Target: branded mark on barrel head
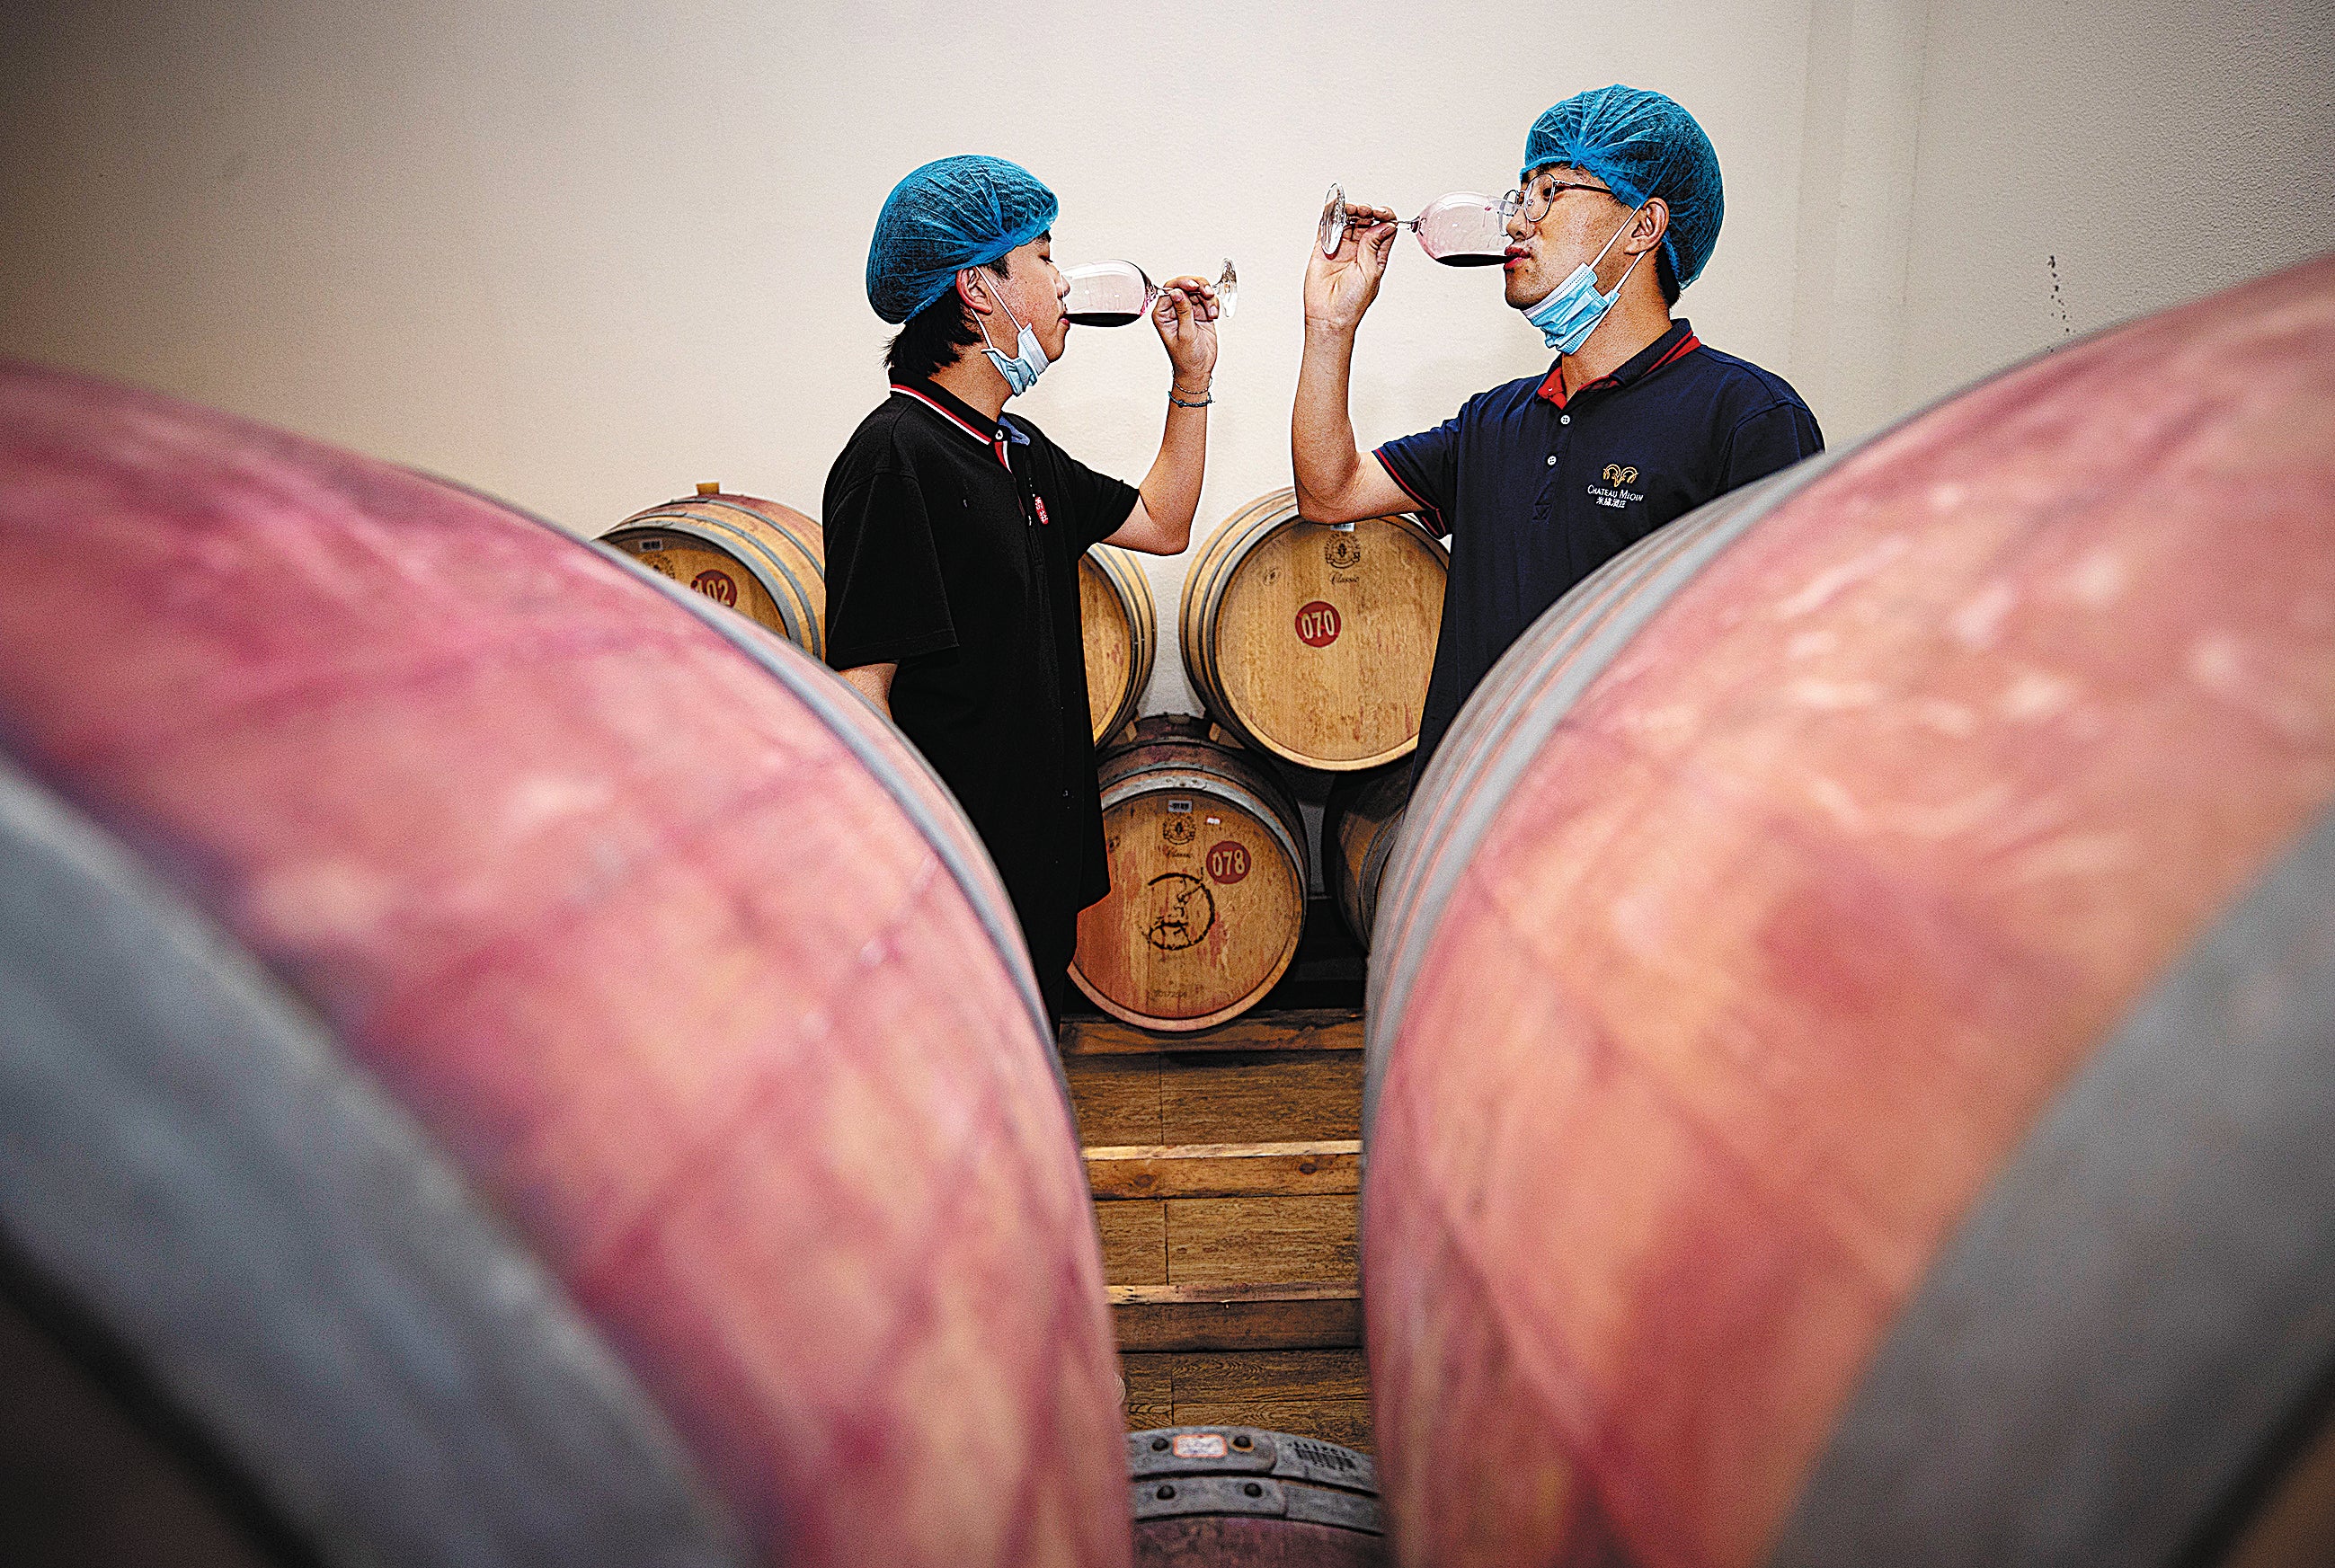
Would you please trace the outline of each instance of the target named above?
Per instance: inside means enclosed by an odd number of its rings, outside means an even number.
[[[670,577],[678,577],[677,568],[662,556],[666,541],[660,537],[635,537],[617,541],[644,565]]]
[[[1174,1437],[1172,1450],[1174,1457],[1179,1458],[1222,1458],[1226,1457],[1227,1449],[1225,1436],[1216,1433],[1179,1433]]]
[[[1298,1457],[1317,1467],[1355,1472],[1360,1468],[1347,1451],[1299,1438],[1291,1440],[1290,1448]]]
[[[1250,859],[1246,847],[1235,840],[1226,839],[1218,842],[1209,849],[1206,863],[1209,876],[1219,885],[1233,885],[1244,880],[1250,871]]]
[[[1344,570],[1352,568],[1360,564],[1362,555],[1361,543],[1352,534],[1341,532],[1332,534],[1325,545],[1324,557],[1327,563],[1333,570]]]
[[[735,607],[738,596],[737,584],[729,575],[717,569],[707,569],[697,574],[690,585],[695,591],[727,606]]]
[[[1173,871],[1156,876],[1148,885],[1152,917],[1145,931],[1146,941],[1163,953],[1187,950],[1203,941],[1215,924],[1216,910],[1212,895],[1200,879],[1186,872]]]
[[[1297,612],[1294,624],[1297,636],[1309,646],[1318,648],[1326,647],[1336,640],[1342,629],[1341,618],[1337,608],[1324,601],[1315,600],[1308,603]]]
[[[1189,846],[1197,837],[1197,829],[1189,815],[1169,815],[1162,819],[1162,837],[1165,844],[1173,847]]]

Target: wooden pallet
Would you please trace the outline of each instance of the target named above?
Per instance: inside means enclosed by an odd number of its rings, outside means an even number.
[[[1179,1424],[1245,1424],[1302,1433],[1366,1449],[1370,1447],[1367,1378],[1361,1348],[1358,1246],[1361,1031],[1358,1013],[1338,1010],[1254,1013],[1199,1036],[1157,1036],[1111,1020],[1072,1020],[1061,1041],[1096,1208],[1129,1395],[1129,1429]]]

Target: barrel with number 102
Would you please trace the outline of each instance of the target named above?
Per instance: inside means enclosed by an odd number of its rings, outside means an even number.
[[[629,517],[600,536],[601,540],[708,598],[736,610],[819,658],[824,658],[825,586],[823,531],[819,522],[778,502],[722,491],[718,484],[700,483],[696,496],[675,499]]]

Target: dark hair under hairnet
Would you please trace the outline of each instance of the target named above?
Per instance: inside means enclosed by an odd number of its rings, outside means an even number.
[[[948,292],[959,269],[990,264],[1050,229],[1060,208],[1055,195],[1021,166],[992,156],[963,155],[928,162],[901,179],[887,198],[876,222],[867,264],[866,286],[871,306],[885,322],[899,324]]]
[[[1520,179],[1546,165],[1561,164],[1594,174],[1633,208],[1659,196],[1668,206],[1671,222],[1662,244],[1681,289],[1699,276],[1713,250],[1723,218],[1722,181],[1715,149],[1692,115],[1662,93],[1617,84],[1574,95],[1545,111],[1528,131]]]

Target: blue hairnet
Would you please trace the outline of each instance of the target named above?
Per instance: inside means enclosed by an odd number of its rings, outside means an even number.
[[[871,306],[885,322],[899,324],[948,292],[959,269],[990,264],[1051,228],[1060,206],[1053,193],[1017,163],[988,156],[964,155],[935,160],[912,171],[893,189],[878,215],[867,262],[866,286]]]
[[[1724,214],[1721,176],[1715,149],[1692,115],[1662,93],[1617,84],[1574,95],[1544,111],[1527,133],[1520,179],[1544,165],[1561,164],[1595,175],[1633,208],[1659,196],[1669,206],[1670,224],[1662,245],[1681,289],[1700,276],[1715,245]]]

